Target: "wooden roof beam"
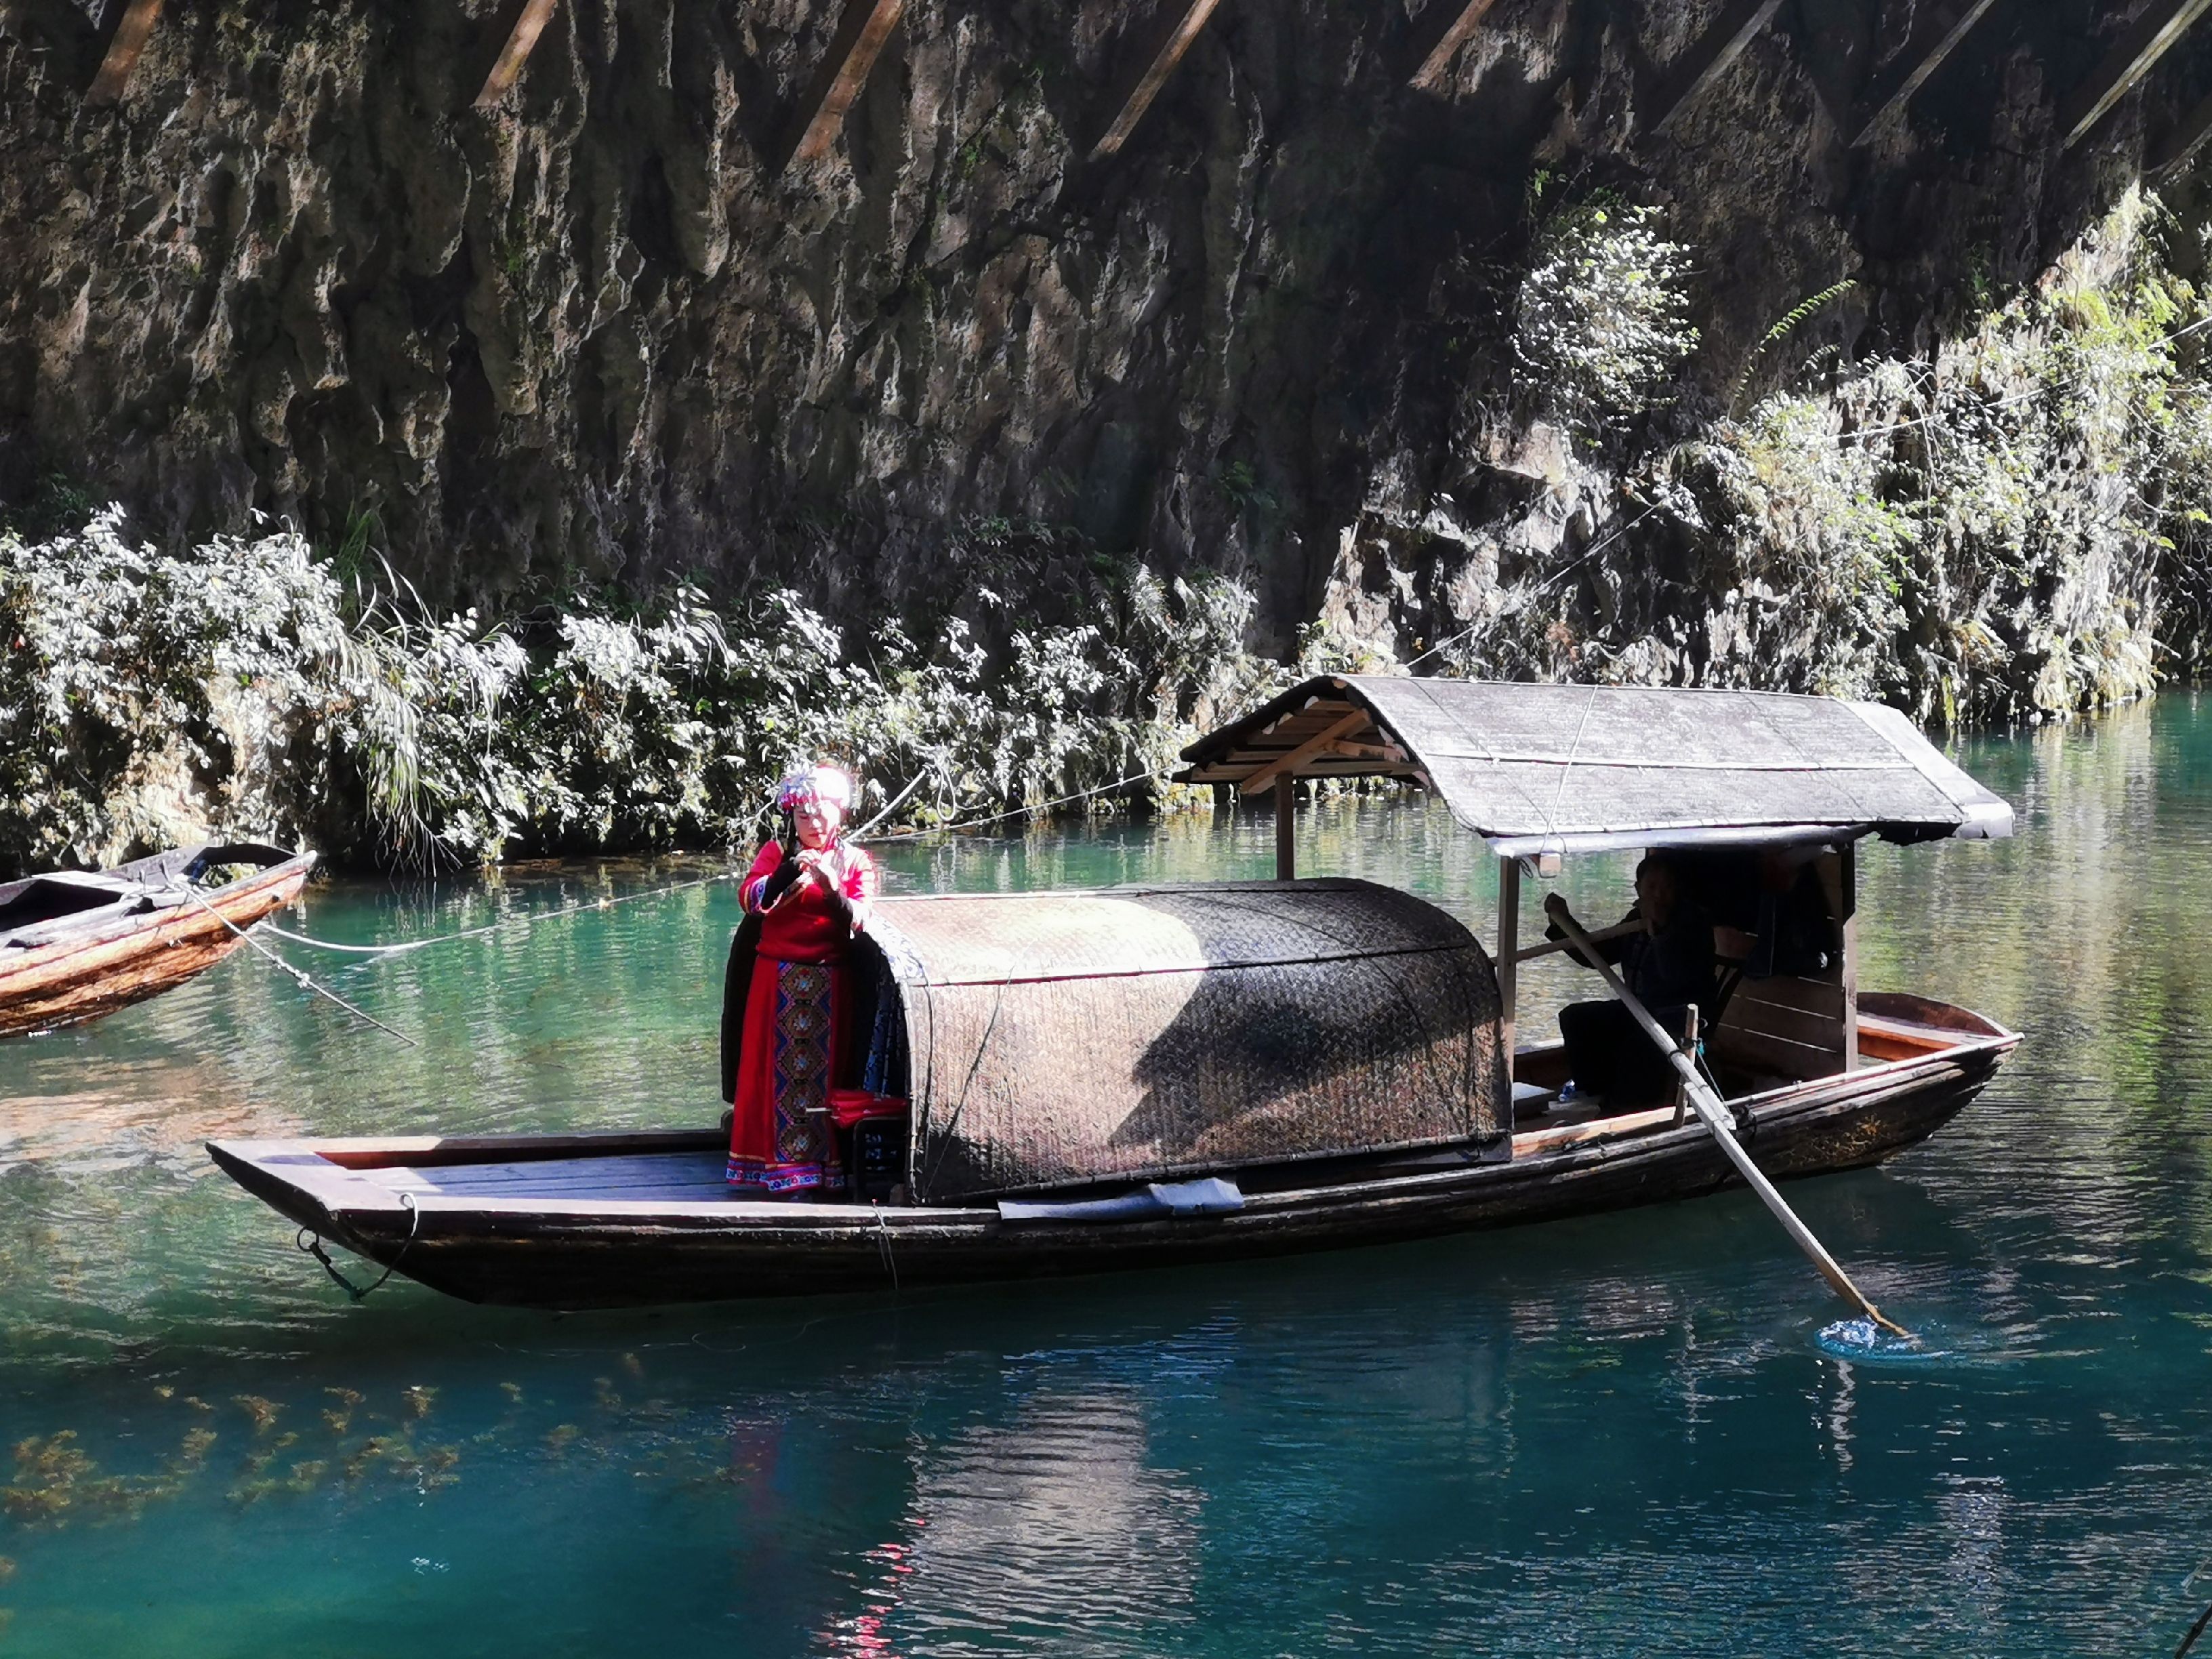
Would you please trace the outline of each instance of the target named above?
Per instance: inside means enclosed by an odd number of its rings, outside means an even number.
[[[1089,159],[1094,162],[1118,153],[1219,3],[1219,0],[1169,0],[1151,48],[1139,58],[1116,95],[1116,115],[1091,150]]]
[[[1279,775],[1292,776],[1300,764],[1317,757],[1340,739],[1370,724],[1370,717],[1364,709],[1357,709],[1342,716],[1296,747],[1256,769],[1242,781],[1240,787],[1244,794],[1255,794],[1272,786]]]
[[[800,125],[785,166],[816,161],[826,155],[837,137],[851,105],[855,101],[884,46],[902,16],[905,0],[849,0],[823,62],[800,108]]]
[[[2057,119],[2064,149],[2070,149],[2089,131],[2119,100],[2133,88],[2181,35],[2212,5],[2212,0],[2153,0],[2094,71],[2062,104]]]
[[[1853,147],[1863,145],[1881,126],[1903,108],[1954,52],[1984,15],[1992,8],[1996,0],[1953,0],[1949,6],[1937,9],[1908,41],[1892,64],[1877,78],[1864,104],[1867,112],[1849,141]]]
[[[1425,54],[1408,82],[1412,89],[1432,91],[1442,80],[1451,62],[1494,5],[1497,0],[1462,0],[1440,37]],[[1443,0],[1442,9],[1451,13],[1453,0]]]
[[[130,0],[86,95],[88,104],[110,106],[121,100],[137,61],[153,30],[163,4],[163,0]]]
[[[491,68],[471,107],[479,113],[490,112],[513,88],[552,13],[556,0],[526,0],[501,53]]]
[[[1728,0],[1717,19],[1668,71],[1656,103],[1659,112],[1650,130],[1662,132],[1680,113],[1726,73],[1760,32],[1771,25],[1782,0]]]

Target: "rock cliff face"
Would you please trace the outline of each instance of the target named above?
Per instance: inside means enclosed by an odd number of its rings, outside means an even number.
[[[912,0],[828,155],[783,167],[794,112],[840,20],[834,0],[562,0],[514,93],[490,115],[468,107],[517,9],[478,0],[172,0],[118,107],[85,101],[103,38],[69,0],[0,0],[0,490],[19,496],[56,468],[126,502],[152,534],[187,537],[266,511],[332,547],[363,525],[434,599],[495,598],[581,580],[792,580],[847,612],[891,608],[940,590],[977,516],[1073,526],[1096,547],[1242,574],[1260,591],[1264,645],[1330,604],[1452,617],[1504,556],[1594,534],[1618,504],[1513,392],[1508,325],[1539,170],[1668,206],[1668,234],[1698,251],[1700,350],[1668,422],[1711,414],[1766,329],[1807,295],[1857,278],[1805,338],[1844,354],[1912,350],[1971,301],[2029,279],[2138,172],[2144,149],[2212,80],[2212,57],[2192,38],[2071,151],[2061,151],[2056,112],[2129,21],[2089,0],[2021,0],[1985,16],[1898,118],[1855,148],[1850,111],[1931,26],[1915,0],[1796,0],[1659,133],[1665,88],[1724,8],[1700,0],[1499,0],[1431,89],[1407,78],[1462,0],[1224,0],[1119,155],[1087,159],[1157,12],[1141,0]]]

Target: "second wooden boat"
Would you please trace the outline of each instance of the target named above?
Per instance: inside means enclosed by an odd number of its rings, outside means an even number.
[[[241,944],[243,930],[295,901],[313,867],[315,855],[254,843],[210,843],[176,849],[102,872],[47,873],[0,885],[0,1037],[14,1036],[89,1021],[173,988],[210,967]],[[211,873],[238,872],[212,887],[200,885]]]

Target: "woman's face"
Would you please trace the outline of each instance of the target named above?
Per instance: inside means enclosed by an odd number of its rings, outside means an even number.
[[[795,825],[801,845],[805,848],[817,850],[828,845],[836,834],[843,821],[843,810],[836,804],[814,798],[801,802],[794,811]]]

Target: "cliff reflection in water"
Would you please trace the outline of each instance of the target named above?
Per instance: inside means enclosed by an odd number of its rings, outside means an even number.
[[[202,1135],[709,1122],[719,969],[734,908],[714,884],[370,963],[313,962],[319,975],[423,1042],[415,1051],[346,1020],[243,954],[178,993],[79,1032],[0,1048],[0,1650],[12,1654],[706,1650],[1136,1655],[1323,1651],[1765,1651],[1807,1644],[1844,1654],[2170,1651],[2188,1620],[2212,1507],[2212,1404],[2202,1385],[2212,1319],[2212,1087],[2202,926],[2212,890],[2212,714],[2180,696],[2098,723],[1969,744],[1962,758],[2021,810],[2014,843],[1868,851],[1862,867],[1863,981],[1966,1002],[2028,1034],[1990,1095],[1934,1141],[1885,1170],[1796,1186],[1791,1197],[1875,1298],[1933,1336],[1925,1364],[1838,1364],[1812,1340],[1837,1311],[1751,1201],[1740,1196],[1415,1247],[1052,1285],[562,1320],[467,1308],[398,1281],[354,1309],[293,1249],[291,1228],[206,1169]],[[885,850],[898,887],[988,890],[1268,873],[1272,824],[1243,817]],[[514,870],[437,889],[324,888],[309,899],[302,931],[354,941],[417,937],[693,878],[712,866],[675,862]],[[1302,823],[1304,867],[1412,885],[1491,935],[1492,863],[1431,805],[1336,802]],[[1577,910],[1609,920],[1626,901],[1625,859],[1571,872]],[[1556,963],[1529,973],[1528,1031],[1588,981]]]

